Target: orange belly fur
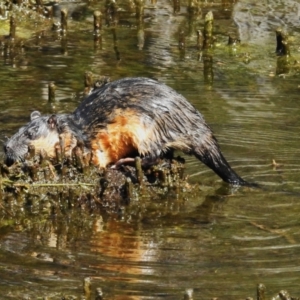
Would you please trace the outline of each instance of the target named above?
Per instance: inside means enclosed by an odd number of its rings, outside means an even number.
[[[147,130],[141,123],[138,117],[132,112],[126,114],[117,116],[111,124],[108,124],[106,129],[103,129],[97,133],[91,142],[92,158],[92,163],[100,167],[106,167],[108,164],[116,162],[120,159],[125,157],[134,151],[139,150],[139,143],[147,137]]]

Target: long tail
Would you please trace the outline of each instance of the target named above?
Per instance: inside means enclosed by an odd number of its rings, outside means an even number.
[[[206,150],[205,152],[200,154],[196,152],[195,155],[198,159],[214,171],[222,180],[226,182],[235,185],[250,186],[253,185],[249,183],[240,177],[230,166],[221,152],[218,152],[218,155],[213,155],[215,154],[210,151]]]

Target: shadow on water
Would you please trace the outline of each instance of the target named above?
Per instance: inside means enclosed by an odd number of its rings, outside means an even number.
[[[300,128],[299,117],[299,74],[297,65],[299,42],[299,3],[291,0],[281,6],[275,1],[224,1],[217,3],[210,1],[190,1],[199,5],[188,9],[187,0],[174,7],[171,1],[146,1],[143,14],[137,12],[133,1],[120,2],[117,10],[106,1],[74,3],[64,3],[54,6],[54,19],[33,28],[21,20],[14,40],[2,38],[0,62],[0,139],[4,140],[29,119],[30,112],[37,109],[44,113],[73,111],[82,97],[84,75],[86,71],[116,79],[127,76],[144,76],[156,78],[180,92],[200,110],[215,132],[225,156],[236,171],[245,179],[265,185],[266,189],[235,188],[222,184],[214,174],[192,157],[186,157],[190,183],[197,183],[197,191],[182,198],[170,197],[166,199],[141,199],[126,206],[119,213],[109,214],[103,210],[95,211],[80,207],[53,210],[43,202],[43,196],[37,195],[38,202],[31,206],[12,199],[1,207],[0,232],[0,265],[1,271],[0,294],[3,299],[47,296],[51,299],[61,299],[63,295],[83,295],[82,280],[90,276],[93,290],[100,286],[107,298],[137,299],[181,298],[185,289],[194,288],[194,297],[208,299],[215,297],[230,299],[253,297],[256,284],[262,282],[267,285],[269,296],[284,288],[294,295],[299,296],[299,246],[299,221],[300,207],[297,193],[282,193],[283,190],[299,192],[298,132]],[[275,31],[280,26],[288,31],[291,38],[291,60],[287,68],[279,68],[275,52],[276,44]],[[197,42],[202,37],[196,32],[204,26],[204,17],[211,10],[214,15],[214,45],[203,51]],[[59,20],[60,7],[68,8],[68,31],[64,36],[50,27]],[[101,34],[93,34],[93,14],[94,10],[102,10],[103,16]],[[56,102],[48,103],[48,82],[56,83]],[[228,35],[235,37],[241,41],[228,46]],[[8,20],[1,20],[0,27],[6,28]],[[109,10],[109,19],[103,14]],[[25,29],[29,27],[30,37]]]

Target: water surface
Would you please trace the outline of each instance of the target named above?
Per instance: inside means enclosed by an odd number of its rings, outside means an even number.
[[[183,2],[180,12],[174,15],[171,1],[158,0],[155,6],[146,1],[144,22],[138,22],[127,1],[121,3],[119,26],[115,28],[103,26],[101,38],[95,42],[92,25],[92,14],[95,9],[103,9],[105,1],[60,4],[69,8],[69,31],[65,38],[47,28],[42,33],[37,29],[19,48],[17,39],[12,50],[2,49],[0,75],[0,139],[4,140],[29,119],[30,111],[37,110],[46,113],[72,112],[77,106],[82,96],[84,71],[88,71],[116,79],[128,76],[140,76],[153,77],[171,86],[183,95],[201,111],[215,133],[225,156],[236,171],[246,180],[261,183],[264,189],[235,188],[226,185],[210,170],[192,157],[187,157],[187,170],[191,182],[199,185],[197,192],[178,198],[171,196],[164,199],[142,200],[131,203],[119,216],[102,213],[90,215],[75,209],[49,216],[46,210],[34,211],[13,199],[7,205],[19,214],[7,215],[3,209],[0,224],[0,264],[1,274],[0,289],[3,300],[29,295],[33,298],[46,295],[58,298],[64,295],[82,295],[82,279],[91,277],[93,290],[100,286],[107,298],[138,299],[181,298],[186,288],[194,288],[194,298],[209,299],[213,297],[232,299],[254,297],[257,283],[262,282],[267,286],[269,296],[284,288],[299,298],[300,260],[300,229],[298,132],[300,127],[299,78],[297,63],[299,56],[299,3],[295,1],[260,1],[231,1],[236,3],[203,4],[202,15],[189,15]],[[281,72],[278,66],[278,58],[275,54],[275,30],[279,25],[288,30],[292,39],[290,67]],[[215,46],[207,52],[199,52],[196,46],[196,30],[203,28],[203,17],[211,9],[215,16]],[[56,103],[47,103],[47,89],[50,80],[57,84]],[[238,36],[242,42],[235,47],[227,46],[228,34]],[[179,33],[185,31],[185,49],[178,49]],[[274,159],[279,165],[271,164]]]

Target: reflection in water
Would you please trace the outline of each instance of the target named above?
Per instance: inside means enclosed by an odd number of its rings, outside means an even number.
[[[239,293],[247,294],[253,287],[252,282],[260,280],[260,274],[264,274],[264,281],[268,281],[266,276],[271,276],[274,287],[281,281],[281,274],[296,276],[300,269],[292,266],[298,265],[298,256],[293,255],[299,250],[298,225],[296,221],[287,226],[300,211],[297,199],[287,194],[282,194],[285,205],[278,205],[261,190],[235,189],[223,184],[219,189],[200,187],[202,194],[186,199],[152,200],[133,203],[125,209],[123,214],[109,216],[105,213],[85,211],[76,207],[68,210],[56,208],[55,214],[45,214],[43,207],[39,213],[31,214],[32,209],[25,211],[16,207],[14,220],[18,226],[13,226],[8,231],[1,227],[0,234],[0,251],[7,257],[15,256],[14,260],[6,262],[0,257],[0,263],[11,265],[15,263],[22,265],[26,256],[26,268],[19,271],[19,275],[26,274],[27,281],[32,281],[36,276],[47,286],[50,280],[58,285],[58,289],[65,289],[70,293],[73,285],[68,282],[77,281],[90,276],[93,288],[101,287],[107,297],[130,297],[137,299],[167,295],[179,295],[186,289],[204,290],[208,297],[224,295],[229,283],[241,282],[241,275],[244,279],[244,286],[239,288]],[[11,272],[9,267],[2,274],[2,278],[10,278]],[[1,219],[7,222],[11,217],[4,214]],[[81,288],[71,293],[83,293]],[[66,276],[70,281],[61,282]],[[289,213],[290,218],[284,218]]]
[[[93,223],[93,232],[90,243],[92,252],[101,253],[108,262],[93,267],[116,272],[114,274],[115,280],[124,280],[128,282],[137,282],[141,280],[145,280],[137,276],[138,275],[144,276],[153,274],[154,271],[148,263],[152,262],[156,260],[157,250],[157,245],[152,241],[142,236],[142,232],[137,229],[133,228],[132,224],[128,224],[111,219],[104,225],[100,218]]]
[[[145,210],[141,211],[138,204],[126,207],[126,211],[122,217],[106,216],[96,212],[92,215],[77,208],[65,212],[65,209],[59,210],[57,206],[53,215],[53,209],[49,209],[49,215],[45,213],[46,203],[40,205],[40,213],[31,207],[26,213],[20,208],[15,207],[14,212],[16,216],[15,221],[18,225],[12,233],[1,234],[0,249],[8,254],[13,253],[19,257],[27,257],[26,279],[30,280],[36,276],[41,280],[54,280],[62,284],[60,279],[65,276],[79,278],[88,276],[92,278],[92,283],[100,281],[101,285],[105,282],[117,283],[118,287],[112,293],[118,297],[124,297],[124,290],[118,291],[124,281],[127,285],[125,290],[131,291],[138,295],[152,295],[173,289],[180,291],[184,288],[190,286],[177,287],[165,280],[165,268],[177,276],[190,270],[177,269],[178,266],[184,266],[186,258],[188,262],[193,256],[202,252],[201,248],[194,243],[196,236],[203,237],[202,242],[211,240],[206,233],[201,231],[200,223],[206,226],[216,221],[212,214],[222,214],[223,206],[220,201],[220,197],[216,195],[215,197],[208,196],[200,207],[198,202],[184,205],[181,200],[170,199],[168,208],[165,203],[158,200],[157,207],[151,207],[156,203],[142,203]],[[161,290],[153,291],[151,285],[157,285],[157,280],[161,281]],[[192,230],[187,236],[185,231],[179,228],[188,228]],[[220,190],[220,195],[228,192],[227,187]],[[143,288],[139,285],[147,283],[151,286],[147,288]],[[3,273],[3,278],[9,277],[10,271]],[[183,251],[187,251],[184,261],[182,255]],[[195,224],[197,228],[197,236],[193,230]],[[4,219],[11,217],[4,214]],[[136,215],[136,209],[140,210]],[[35,214],[30,213],[35,210]]]
[[[112,28],[111,31],[113,38],[113,46],[114,44],[113,48],[116,56],[116,60],[119,62],[121,59],[120,53],[118,47],[118,45],[117,32],[115,28]]]

